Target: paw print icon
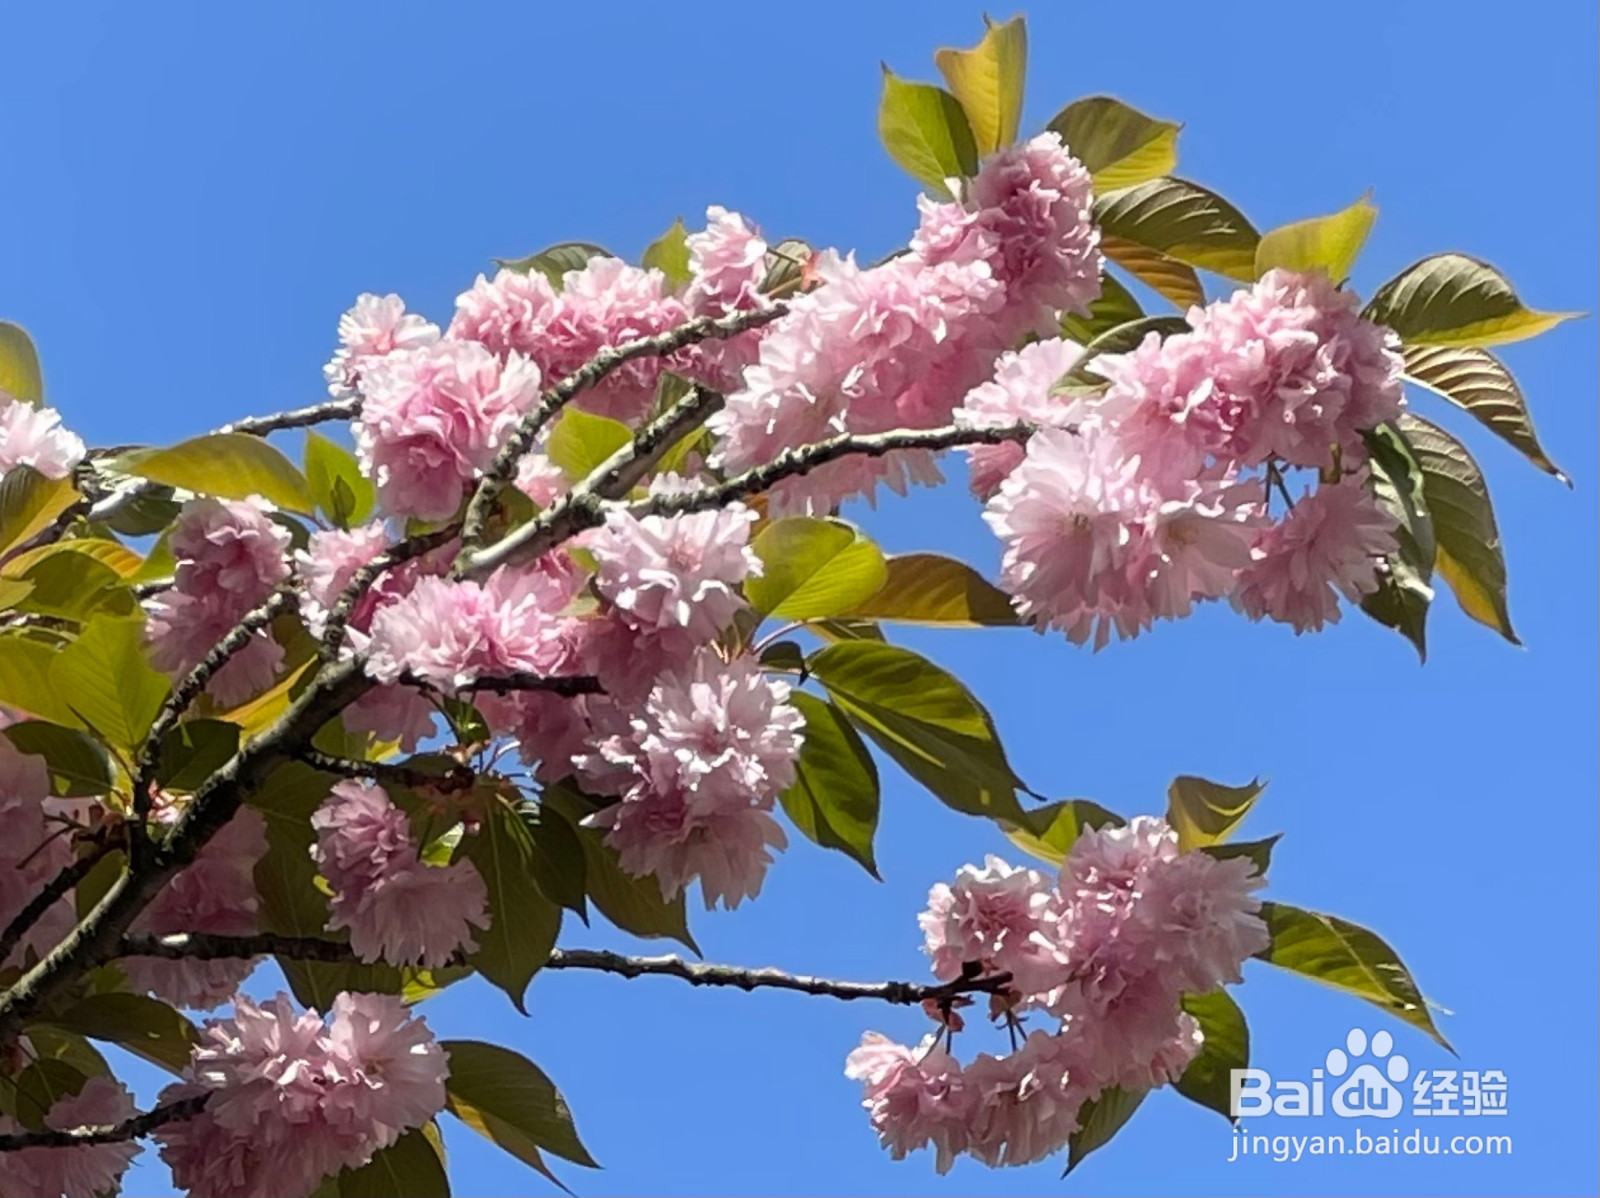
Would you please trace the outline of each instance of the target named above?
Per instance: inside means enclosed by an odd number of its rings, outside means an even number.
[[[1333,1091],[1332,1100],[1335,1113],[1342,1117],[1367,1116],[1388,1119],[1400,1114],[1404,1098],[1396,1084],[1405,1081],[1409,1075],[1409,1063],[1403,1055],[1393,1053],[1393,1039],[1389,1032],[1380,1030],[1370,1037],[1359,1027],[1348,1032],[1344,1049],[1332,1048],[1326,1056],[1326,1071],[1329,1079],[1348,1077]],[[1356,1059],[1369,1054],[1373,1059],[1356,1063]]]

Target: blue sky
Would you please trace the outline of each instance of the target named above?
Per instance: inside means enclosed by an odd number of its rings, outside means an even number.
[[[1450,413],[1488,474],[1507,548],[1518,650],[1439,601],[1426,668],[1399,638],[1356,617],[1317,639],[1251,626],[1220,609],[1095,655],[1021,631],[905,636],[966,679],[990,707],[1019,770],[1040,792],[1091,797],[1125,813],[1159,810],[1173,774],[1273,780],[1247,831],[1282,832],[1270,894],[1375,927],[1397,947],[1433,999],[1464,1067],[1509,1074],[1512,1157],[1227,1162],[1231,1137],[1222,1119],[1165,1092],[1067,1182],[1056,1163],[1000,1173],[965,1164],[941,1180],[925,1156],[894,1164],[875,1145],[841,1061],[866,1027],[914,1038],[918,1015],[793,996],[692,991],[674,982],[554,974],[536,979],[526,1020],[489,988],[466,985],[426,1008],[439,1033],[504,1039],[538,1060],[564,1089],[601,1171],[566,1170],[578,1194],[1593,1193],[1596,1119],[1596,343],[1593,317],[1506,352],[1532,403],[1548,450],[1576,480],[1570,492]],[[317,398],[337,315],[360,290],[395,291],[438,319],[487,260],[578,238],[634,255],[673,219],[717,202],[748,212],[769,231],[881,255],[909,233],[916,187],[890,164],[874,137],[878,62],[927,78],[935,46],[974,41],[981,9],[969,3],[695,4],[17,5],[7,11],[0,315],[28,324],[43,351],[50,399],[92,443],[153,442]],[[1103,91],[1184,123],[1181,171],[1228,194],[1263,227],[1341,207],[1370,187],[1383,212],[1353,281],[1364,292],[1427,252],[1461,248],[1497,263],[1538,308],[1596,311],[1596,14],[1592,3],[1501,4],[1351,0],[1343,5],[1035,5],[1027,127],[1038,128],[1067,100]],[[695,922],[708,959],[858,978],[921,977],[915,915],[930,884],[1005,843],[989,826],[953,815],[887,767],[878,885],[843,857],[796,844],[756,905]],[[1237,996],[1251,1018],[1256,1062],[1282,1076],[1304,1076],[1355,1025],[1389,1028],[1414,1068],[1456,1068],[1439,1047],[1356,1001],[1252,963]],[[992,568],[996,551],[969,498],[955,486],[864,516],[886,548],[942,548]],[[457,1194],[553,1194],[548,1184],[459,1127],[448,1131]],[[1256,1131],[1340,1132],[1340,1120],[1274,1121]],[[169,1194],[162,1170],[134,1172],[128,1194]],[[625,937],[573,925],[567,943],[625,946]]]

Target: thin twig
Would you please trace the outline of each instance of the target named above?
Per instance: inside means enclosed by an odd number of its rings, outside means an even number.
[[[408,789],[428,788],[454,791],[470,789],[476,776],[476,772],[463,763],[452,761],[450,767],[441,773],[396,763],[342,758],[309,747],[300,751],[300,759],[317,770],[351,779],[370,779],[380,783],[389,782]]]
[[[333,400],[263,416],[247,417],[219,427],[213,435],[236,433],[264,436],[273,432],[306,427],[331,421],[353,419],[360,414],[360,399],[352,397]]]
[[[121,1143],[145,1137],[167,1123],[191,1118],[200,1113],[211,1097],[211,1092],[206,1092],[167,1103],[113,1125],[92,1125],[63,1130],[49,1128],[6,1133],[0,1133],[0,1153],[33,1148],[68,1148],[102,1144]]]
[[[445,528],[408,537],[357,570],[343,589],[327,615],[318,653],[325,662],[337,658],[342,646],[345,631],[357,605],[366,593],[386,572],[447,544],[455,535],[455,528]]]
[[[469,550],[478,548],[497,494],[511,480],[522,457],[531,449],[540,433],[568,402],[628,361],[649,357],[662,357],[705,340],[730,338],[772,322],[787,312],[787,305],[775,303],[764,308],[734,312],[721,317],[699,316],[666,331],[601,349],[594,357],[551,387],[506,440],[480,482],[468,506],[462,529],[463,543]]]
[[[552,676],[529,673],[511,674],[479,677],[460,690],[464,692],[481,691],[496,694],[504,694],[528,691],[542,691],[566,697],[603,693],[598,678],[586,675]]]
[[[75,859],[61,870],[44,885],[15,916],[0,935],[0,964],[5,961],[31,928],[59,901],[91,872],[109,850],[109,846],[103,846],[98,852]]]
[[[900,981],[862,982],[829,979],[788,973],[774,968],[750,968],[687,961],[675,956],[629,956],[607,950],[554,948],[543,968],[551,970],[590,970],[632,979],[644,976],[674,977],[696,986],[730,987],[744,990],[777,989],[845,1000],[872,999],[899,1005],[915,1005],[976,993],[991,993],[1007,989],[1012,977],[1004,973],[931,984]],[[124,936],[119,955],[205,960],[275,955],[294,959],[345,964],[355,959],[348,945],[326,939],[265,934],[234,937],[192,933],[162,937]]]

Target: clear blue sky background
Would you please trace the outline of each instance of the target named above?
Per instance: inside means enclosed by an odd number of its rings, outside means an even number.
[[[527,1020],[487,987],[464,986],[426,1009],[440,1034],[504,1038],[537,1059],[565,1090],[602,1172],[565,1171],[578,1194],[1594,1193],[1596,1178],[1596,335],[1593,317],[1509,351],[1551,453],[1577,480],[1570,492],[1462,419],[1452,419],[1488,470],[1507,546],[1513,615],[1528,648],[1506,645],[1440,600],[1425,669],[1399,638],[1357,617],[1318,639],[1245,624],[1221,609],[1095,656],[1022,631],[906,637],[966,678],[991,708],[1019,769],[1039,791],[1092,797],[1126,813],[1158,810],[1174,773],[1273,781],[1248,831],[1282,831],[1271,894],[1380,929],[1434,997],[1465,1068],[1507,1071],[1513,1157],[1226,1164],[1231,1139],[1222,1119],[1163,1092],[1119,1138],[1063,1183],[1058,1163],[1000,1173],[965,1164],[941,1180],[925,1156],[895,1165],[876,1146],[841,1063],[865,1027],[916,1037],[919,1015],[789,996],[691,991],[671,981],[563,975],[536,978]],[[359,290],[396,291],[439,320],[488,259],[579,237],[634,255],[672,219],[720,202],[752,214],[769,231],[881,255],[909,233],[915,190],[877,147],[877,61],[928,78],[934,47],[976,40],[977,3],[381,4],[7,5],[0,90],[7,176],[0,202],[0,314],[28,324],[43,350],[51,401],[94,443],[169,440],[235,416],[314,401],[338,314]],[[1351,2],[1336,6],[1035,4],[1027,124],[1036,129],[1069,99],[1104,91],[1183,122],[1182,171],[1229,194],[1263,227],[1343,206],[1370,186],[1384,211],[1354,280],[1365,291],[1428,251],[1462,248],[1498,263],[1537,307],[1596,311],[1596,15],[1592,3]],[[921,977],[915,916],[930,883],[1005,843],[988,826],[953,815],[887,768],[878,886],[847,860],[800,843],[783,858],[757,905],[696,921],[709,959],[859,978]],[[1455,1064],[1425,1037],[1356,1001],[1253,964],[1237,995],[1252,1019],[1256,1063],[1302,1077],[1353,1024],[1390,1028],[1416,1068]],[[996,552],[973,504],[955,486],[865,517],[887,547],[955,550],[991,569]],[[457,1126],[447,1131],[458,1194],[546,1194],[549,1185]],[[162,1169],[133,1173],[130,1194],[168,1194]],[[622,945],[626,938],[573,924],[568,943]],[[1339,1132],[1332,1118],[1256,1130]]]

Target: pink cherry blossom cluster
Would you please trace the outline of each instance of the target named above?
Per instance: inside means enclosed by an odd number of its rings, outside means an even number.
[[[63,1198],[91,1198],[120,1192],[121,1177],[139,1151],[137,1144],[127,1141],[84,1146],[34,1147],[6,1154],[0,1172],[0,1198],[36,1198],[59,1195]],[[99,1076],[88,1078],[76,1093],[57,1097],[42,1118],[46,1128],[68,1131],[78,1128],[116,1125],[135,1114],[133,1098],[124,1086],[113,1078]],[[0,1114],[0,1133],[23,1131],[22,1125],[11,1116]]]
[[[264,601],[289,574],[290,532],[271,518],[272,506],[260,499],[232,501],[202,496],[185,504],[167,538],[175,563],[173,585],[146,601],[147,629],[152,664],[177,678],[183,676],[252,609]],[[267,630],[260,630],[212,676],[207,690],[222,707],[237,706],[273,684],[284,651]]]
[[[165,1123],[155,1133],[175,1183],[191,1193],[221,1198],[304,1197],[339,1169],[359,1167],[410,1129],[423,1126],[445,1107],[448,1058],[421,1017],[413,1016],[398,996],[344,992],[334,999],[327,1024],[315,1010],[297,1012],[286,994],[262,1004],[240,995],[231,1018],[207,1022],[183,1080],[161,1092],[162,1103],[204,1095],[209,1099],[197,1117]]]
[[[1186,616],[1197,601],[1228,597],[1253,618],[1269,617],[1305,631],[1339,619],[1338,595],[1356,601],[1378,589],[1384,557],[1396,550],[1396,519],[1379,506],[1367,480],[1364,434],[1401,410],[1400,362],[1392,333],[1358,316],[1356,298],[1321,275],[1274,270],[1252,286],[1188,314],[1191,331],[1163,338],[1153,332],[1130,353],[1097,357],[1090,368],[1110,382],[1101,392],[1082,386],[1054,394],[1081,352],[1067,341],[1042,341],[1003,358],[993,379],[970,392],[956,418],[977,427],[1025,421],[1044,427],[1023,450],[1008,446],[972,450],[972,483],[1004,548],[1002,580],[1023,615],[1039,626],[1057,627],[1076,643],[1136,636],[1157,620]],[[1329,479],[1273,521],[1269,490],[1294,468],[1315,469]]]
[[[0,388],[0,477],[15,467],[25,465],[33,468],[46,478],[63,479],[72,474],[85,455],[85,445],[79,437],[62,426],[59,413],[55,409],[27,404]]]
[[[352,950],[364,961],[439,968],[457,953],[476,949],[471,929],[489,927],[486,885],[475,867],[466,859],[436,866],[422,862],[405,814],[379,785],[340,782],[311,819],[318,836],[311,855],[331,889],[329,929],[348,931]]]
[[[7,926],[57,873],[71,862],[73,854],[69,830],[60,820],[62,803],[51,798],[51,781],[45,758],[19,751],[8,736],[0,735],[0,823],[6,830],[0,841],[0,927]],[[26,954],[43,955],[70,931],[76,918],[69,895],[51,906],[0,966],[21,964]]]
[[[1053,331],[1057,311],[1081,309],[1099,295],[1101,263],[1089,175],[1051,132],[992,156],[972,182],[967,203],[921,200],[921,222],[907,252],[866,269],[831,252],[819,256],[811,270],[820,287],[797,299],[761,341],[759,359],[710,424],[719,437],[716,463],[731,471],[749,468],[790,447],[838,435],[945,424],[962,395],[986,377],[997,356],[1025,334]],[[909,482],[937,483],[941,476],[925,451],[900,451],[883,458],[849,458],[782,482],[771,493],[775,511],[825,512],[851,496],[872,496],[879,482],[902,494]]]
[[[963,1152],[991,1165],[1028,1164],[1060,1150],[1077,1128],[1081,1106],[1110,1086],[1144,1091],[1179,1078],[1204,1043],[1197,1022],[1181,1008],[1182,997],[1240,981],[1242,961],[1267,947],[1269,939],[1253,892],[1264,884],[1251,860],[1179,851],[1177,837],[1163,820],[1141,817],[1126,826],[1087,831],[1074,843],[1057,879],[989,857],[982,868],[962,868],[953,884],[935,885],[920,920],[934,975],[942,980],[1010,975],[991,1007],[1013,1035],[1013,1051],[1000,1057],[983,1054],[964,1066],[940,1043],[959,1027],[958,1016],[942,1011],[943,1028],[914,1049],[869,1032],[847,1061],[847,1075],[862,1082],[873,1126],[895,1159],[931,1144],[941,1173]],[[1051,1027],[1027,1029],[1024,1021],[1045,1019]]]

